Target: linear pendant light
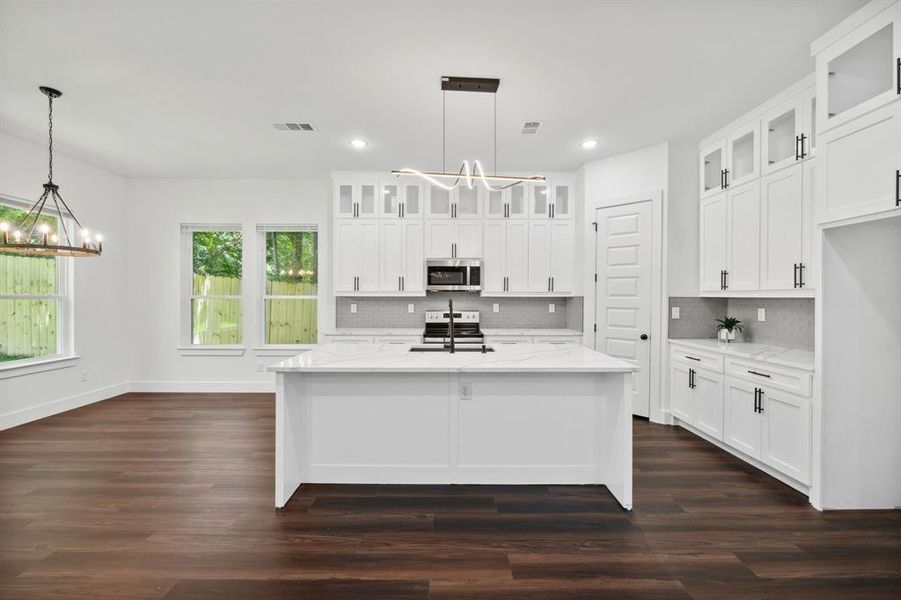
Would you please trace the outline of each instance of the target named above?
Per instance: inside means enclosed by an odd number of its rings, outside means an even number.
[[[395,176],[417,176],[442,189],[451,190],[463,183],[471,190],[475,182],[480,182],[488,191],[497,191],[528,182],[545,183],[546,179],[544,175],[524,176],[500,175],[494,174],[486,175],[479,160],[474,160],[470,166],[469,161],[464,160],[458,172],[447,172],[445,163],[446,151],[446,91],[475,92],[494,93],[494,165],[496,170],[497,159],[496,128],[496,93],[499,86],[500,79],[443,76],[441,83],[443,96],[442,121],[443,162],[442,171],[423,171],[411,168],[394,169],[390,173]],[[490,182],[497,182],[496,187],[492,186]],[[440,180],[452,180],[448,184]]]
[[[61,92],[50,87],[40,86],[39,91],[48,97],[49,148],[49,170],[48,181],[43,186],[44,191],[25,216],[12,228],[8,222],[0,222],[0,252],[34,256],[66,256],[81,257],[101,255],[103,247],[103,237],[98,234],[91,236],[90,232],[83,227],[59,193],[59,187],[53,181],[53,100],[61,96]],[[70,231],[66,224],[66,218],[71,219],[82,237],[82,243],[77,245],[75,240],[76,230]],[[57,221],[59,229],[55,233],[48,222]],[[52,204],[53,209],[48,204],[48,199]]]

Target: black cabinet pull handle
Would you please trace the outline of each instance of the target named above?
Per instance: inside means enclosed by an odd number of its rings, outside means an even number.
[[[724,169],[724,189],[727,189],[729,186],[729,169]]]
[[[901,95],[901,57],[896,58],[896,76],[897,94]]]
[[[724,270],[723,273],[723,290],[727,290],[728,288],[728,270]]]
[[[799,150],[799,146],[801,143],[801,138],[800,136],[796,136],[795,141],[795,159],[796,161],[800,160],[802,155],[802,151]]]
[[[895,190],[896,194],[896,207],[901,205],[901,170],[896,170]]]
[[[689,369],[689,381],[688,385],[691,390],[695,387],[694,380],[694,373],[695,373],[694,369]]]
[[[754,393],[754,409],[755,413],[759,413],[760,411],[760,406],[759,402],[760,394],[761,390],[759,388],[755,388]]]
[[[800,158],[803,159],[805,158],[807,154],[805,148],[805,143],[807,139],[807,138],[806,134],[802,133],[800,137],[800,146],[801,150],[800,154]]]
[[[725,171],[721,169],[720,185],[720,189],[725,189]]]
[[[798,287],[803,288],[805,284],[804,279],[803,280],[805,265],[802,263],[798,263]]]
[[[750,374],[751,374],[767,378],[771,378],[771,375],[758,372],[751,370],[746,371]]]
[[[687,359],[699,362],[701,362],[701,359],[699,358],[694,357],[686,355],[684,357]]]
[[[725,290],[725,282],[724,275],[725,271],[721,270],[720,275],[720,286],[721,290]]]
[[[798,263],[794,263],[793,286],[794,288],[798,288]]]

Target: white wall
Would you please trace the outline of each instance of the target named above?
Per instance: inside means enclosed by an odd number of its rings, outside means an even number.
[[[54,159],[54,179],[60,186],[60,192],[84,225],[105,234],[104,254],[97,258],[74,259],[74,351],[80,356],[71,367],[46,372],[0,379],[0,430],[127,391],[127,383],[130,378],[130,358],[133,341],[127,333],[137,315],[126,303],[129,241],[126,235],[126,206],[128,202],[125,179],[89,164],[56,153]],[[0,193],[32,201],[39,196],[47,176],[47,147],[4,134],[0,136]]]
[[[697,296],[699,292],[699,193],[698,144],[693,141],[679,141],[668,143],[667,190],[665,195],[667,222],[667,248],[665,254],[667,266],[667,296]]]
[[[314,224],[319,227],[320,287],[319,329],[334,326],[334,299],[331,294],[331,180],[228,180],[160,179],[128,181],[130,207],[128,236],[134,249],[128,271],[134,315],[141,315],[136,321],[133,389],[145,391],[274,390],[274,375],[259,370],[260,366],[280,361],[282,357],[264,356],[252,347],[262,344],[256,325],[261,308],[257,286],[260,267],[256,224]],[[240,224],[244,228],[245,244],[243,288],[244,344],[247,348],[242,356],[182,356],[178,350],[180,335],[180,228],[183,223]]]

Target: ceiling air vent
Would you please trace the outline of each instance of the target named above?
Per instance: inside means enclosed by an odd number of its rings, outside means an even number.
[[[285,131],[294,131],[313,132],[314,130],[313,126],[309,123],[273,123],[274,127],[278,130]]]
[[[534,121],[524,123],[521,133],[524,137],[528,138],[532,138],[536,137],[542,122]]]

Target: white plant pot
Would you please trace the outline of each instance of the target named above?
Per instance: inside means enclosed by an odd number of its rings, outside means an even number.
[[[718,330],[718,340],[722,343],[730,343],[735,342],[736,338],[736,331],[723,328]]]

